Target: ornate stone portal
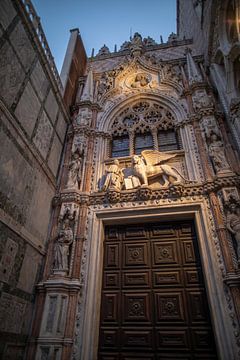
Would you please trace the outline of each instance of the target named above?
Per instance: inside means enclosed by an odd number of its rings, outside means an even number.
[[[102,286],[103,246],[104,225],[109,224],[129,224],[141,221],[147,222],[188,219],[195,219],[200,252],[201,260],[211,309],[215,309],[214,326],[216,330],[216,344],[222,359],[236,358],[238,351],[235,322],[229,315],[229,309],[234,305],[237,309],[238,297],[236,287],[239,282],[239,213],[238,208],[232,206],[226,207],[222,190],[231,187],[238,188],[239,178],[233,170],[232,160],[225,148],[226,131],[216,112],[214,96],[203,79],[202,57],[194,58],[191,52],[179,47],[179,58],[172,52],[173,62],[163,61],[160,48],[152,41],[143,41],[139,34],[135,34],[133,39],[112,56],[105,45],[96,57],[90,59],[84,89],[78,91],[78,101],[74,107],[73,122],[68,134],[68,147],[65,157],[65,171],[61,188],[55,199],[57,226],[53,227],[52,240],[52,254],[48,256],[49,271],[41,287],[46,294],[46,302],[43,309],[43,323],[37,352],[42,357],[43,344],[53,349],[57,341],[63,359],[97,359],[99,318]],[[61,321],[66,322],[69,314],[71,321],[64,327],[73,341],[73,346],[66,347],[66,336],[63,341],[56,332],[47,330],[48,319],[52,317],[51,313],[63,314],[61,304],[52,300],[52,295],[55,291],[60,296],[66,296],[69,305]],[[144,314],[145,306],[129,302],[129,313],[133,316]],[[117,235],[112,234],[113,247],[109,250],[114,261],[118,244]],[[170,52],[177,46],[178,39],[171,37]],[[75,214],[62,211],[66,205],[76,209]],[[173,312],[170,300],[166,305],[165,311]],[[229,306],[222,306],[223,300]],[[62,214],[59,219],[58,208]],[[225,345],[220,339],[225,338]]]

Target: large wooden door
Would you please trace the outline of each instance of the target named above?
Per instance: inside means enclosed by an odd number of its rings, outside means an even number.
[[[217,359],[209,315],[208,304],[203,279],[197,242],[192,222],[116,226],[110,226],[105,229],[104,261],[100,325],[98,358],[104,360],[165,360],[190,359],[203,360]]]

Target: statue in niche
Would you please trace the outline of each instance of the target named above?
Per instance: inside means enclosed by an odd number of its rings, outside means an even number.
[[[229,201],[226,205],[227,212],[226,219],[226,226],[230,233],[232,234],[236,241],[237,249],[237,253],[238,263],[240,266],[240,208],[239,204],[234,198],[230,197]]]
[[[153,179],[153,178],[161,177],[165,181],[163,186],[167,186],[170,182],[171,185],[176,185],[182,182],[183,179],[187,181],[178,171],[177,169],[171,166],[166,164],[167,161],[175,157],[177,154],[168,154],[153,150],[146,150],[141,152],[141,156],[135,155],[132,158],[132,165],[133,173],[140,181],[141,186],[148,186],[148,179]]]
[[[69,214],[68,210],[64,216],[62,223],[62,226],[57,237],[57,238],[54,249],[54,270],[68,271],[69,267],[69,263],[70,247],[73,241],[74,235],[73,236],[73,231],[71,226],[71,222],[74,221],[75,213],[73,216]]]
[[[209,139],[210,143],[209,142],[209,147],[208,149],[209,155],[212,160],[216,173],[227,171],[230,171],[230,166],[227,160],[225,153],[224,145],[220,137],[215,132],[211,132]]]
[[[85,108],[81,109],[80,108],[79,112],[76,117],[75,120],[76,125],[89,125],[91,118],[91,113],[89,109]]]
[[[119,165],[119,162],[116,158],[111,166],[106,170],[106,177],[103,185],[101,190],[103,191],[110,190],[114,190],[119,191],[121,190],[124,178],[123,172]]]
[[[83,159],[84,152],[83,149],[77,148],[72,154],[72,158],[68,168],[69,168],[68,178],[67,185],[67,189],[79,189],[79,187],[81,179],[81,175]]]
[[[194,108],[196,110],[201,110],[202,108],[206,108],[214,106],[212,101],[211,96],[207,95],[205,92],[201,91],[202,92],[198,92],[193,96]]]
[[[209,118],[204,118],[202,123],[203,125],[204,131],[207,139],[210,139],[211,133],[213,133],[213,132],[218,136],[220,137],[220,132],[217,126],[216,121],[214,117],[207,117]]]

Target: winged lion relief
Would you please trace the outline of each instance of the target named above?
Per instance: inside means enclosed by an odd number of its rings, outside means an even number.
[[[100,191],[114,190],[118,191],[138,188],[141,187],[148,187],[154,180],[159,181],[160,187],[165,187],[178,184],[189,181],[173,166],[168,164],[169,161],[177,156],[177,154],[170,154],[153,150],[143,150],[140,155],[133,155],[131,159],[131,166],[126,168],[121,168],[119,162],[116,158],[113,164],[108,167],[105,175],[101,182]]]

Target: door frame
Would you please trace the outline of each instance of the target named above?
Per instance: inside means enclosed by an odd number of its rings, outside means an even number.
[[[97,360],[100,317],[101,296],[102,284],[103,259],[104,225],[131,224],[142,222],[154,222],[185,220],[194,220],[195,227],[200,255],[212,325],[219,359],[224,360],[237,359],[237,352],[233,330],[227,308],[226,296],[224,292],[224,286],[219,261],[219,255],[215,242],[213,224],[213,219],[210,220],[206,201],[202,200],[193,203],[179,204],[154,205],[144,206],[141,204],[122,207],[91,207],[88,220],[88,238],[87,236],[88,249],[86,253],[85,282],[85,299],[81,311],[84,315],[81,332],[81,354],[80,359],[89,360]]]

